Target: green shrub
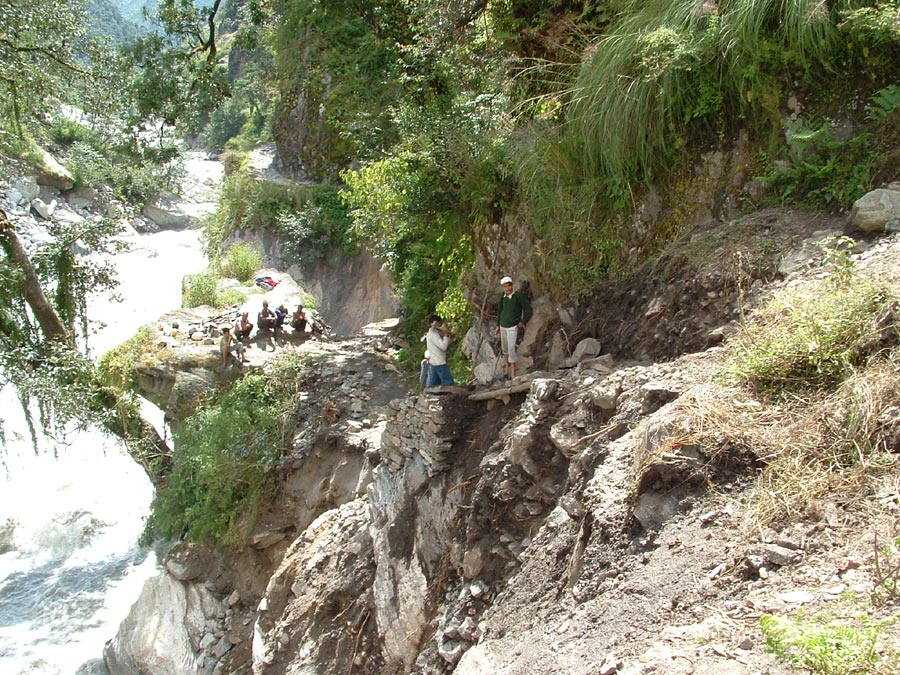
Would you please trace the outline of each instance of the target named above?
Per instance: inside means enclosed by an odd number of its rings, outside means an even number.
[[[61,145],[70,145],[77,141],[84,142],[88,142],[92,136],[91,130],[83,125],[73,120],[63,117],[54,117],[50,124],[49,133],[50,139],[54,142]]]
[[[256,509],[274,494],[275,484],[273,471],[292,430],[294,396],[285,388],[297,380],[292,376],[299,364],[294,364],[268,375],[250,374],[200,408],[186,420],[176,436],[173,470],[166,486],[160,489],[153,503],[147,535],[168,538],[178,537],[185,532],[191,541],[236,542],[239,537],[237,525],[245,520],[252,525]]]
[[[219,270],[222,276],[235,278],[243,282],[249,281],[262,265],[262,254],[250,244],[239,242],[231,245],[225,253],[220,263]]]
[[[239,537],[238,525],[244,524],[251,529],[257,508],[272,497],[277,486],[273,472],[290,440],[296,425],[304,361],[294,353],[277,359],[268,374],[249,374],[229,389],[218,393],[186,420],[176,436],[173,469],[166,486],[158,490],[144,539],[177,537],[186,532],[190,540],[235,543]]]
[[[90,142],[76,141],[71,146],[67,154],[67,165],[74,174],[80,185],[90,186],[109,185],[117,196],[130,203],[143,204],[150,200],[160,192],[168,188],[176,176],[177,165],[166,166],[137,160],[133,157],[115,157],[109,149],[99,148]]]
[[[767,641],[767,649],[795,666],[807,668],[814,673],[824,675],[845,675],[869,673],[878,660],[876,645],[881,630],[876,626],[865,623],[861,625],[846,622],[838,623],[822,617],[812,617],[806,620],[801,613],[794,619],[765,614],[760,619],[760,625]]]
[[[876,353],[897,344],[897,328],[891,323],[884,324],[880,320],[895,300],[891,292],[881,286],[866,282],[859,282],[852,286],[826,282],[822,282],[781,294],[760,309],[753,322],[746,325],[730,343],[729,370],[741,380],[767,392],[804,391],[832,387]]]
[[[218,294],[217,293],[215,307],[222,308],[242,303],[247,299],[247,294],[237,289],[226,289]]]
[[[222,308],[243,302],[247,295],[236,289],[228,289],[222,292],[218,291],[219,276],[211,270],[193,275],[187,275],[183,281],[182,296],[182,307],[191,308],[206,305],[217,308]]]
[[[186,308],[191,308],[206,305],[215,307],[217,304],[217,290],[218,276],[211,272],[203,272],[192,275],[188,275],[184,278],[182,290],[182,306]]]
[[[876,3],[878,7],[858,10],[853,0],[825,4],[815,0],[792,2],[749,0],[698,5],[694,0],[636,1],[627,2],[615,22],[583,53],[574,82],[550,95],[563,102],[564,123],[520,136],[514,167],[521,190],[521,213],[535,233],[535,262],[541,284],[557,295],[578,298],[589,292],[598,279],[617,269],[617,264],[632,247],[648,252],[689,221],[676,212],[663,231],[651,232],[629,227],[629,212],[648,184],[663,192],[688,170],[693,157],[734,137],[739,129],[749,129],[760,144],[779,143],[783,136],[781,109],[790,92],[821,91],[821,81],[835,81],[834,72],[841,72],[842,87],[863,89],[895,79],[898,59],[880,56],[900,49],[895,3]],[[820,137],[818,151],[793,163],[787,172],[772,176],[782,199],[842,208],[868,188],[872,171],[866,159],[867,141],[860,139],[841,144]],[[846,110],[844,88],[833,99]],[[809,95],[804,101],[819,101],[823,96]]]
[[[322,258],[330,249],[337,248],[347,255],[354,255],[357,251],[357,241],[352,228],[352,223],[347,206],[342,201],[337,187],[325,184],[308,189],[305,202],[298,208],[285,208],[278,214],[276,231],[282,238],[285,253],[299,261],[308,264],[313,263]]]
[[[130,389],[134,381],[135,367],[141,357],[151,352],[153,348],[153,336],[149,328],[141,327],[136,334],[121,344],[104,354],[98,361],[98,370],[104,382],[119,391]]]
[[[790,203],[835,210],[843,209],[857,200],[870,188],[873,158],[869,133],[862,133],[845,142],[834,140],[830,122],[824,122],[818,125],[810,126],[799,125],[795,128],[790,141],[794,155],[782,165],[777,165],[763,178],[763,182],[773,188],[780,203]]]

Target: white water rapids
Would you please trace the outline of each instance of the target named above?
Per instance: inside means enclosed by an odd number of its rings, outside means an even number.
[[[157,571],[156,555],[137,546],[153,494],[151,483],[118,442],[96,431],[77,433],[60,444],[42,436],[36,453],[17,399],[11,391],[1,391],[0,402],[7,443],[0,455],[0,674],[85,675],[107,673],[102,661],[103,645],[112,638],[147,579]],[[115,259],[123,304],[101,296],[91,301],[90,319],[106,324],[91,341],[92,354],[99,355],[134,334],[137,328],[180,306],[182,276],[206,268],[197,230],[131,236],[132,250]],[[193,155],[186,163],[190,182],[185,191],[195,210],[201,202],[212,202],[222,166]]]

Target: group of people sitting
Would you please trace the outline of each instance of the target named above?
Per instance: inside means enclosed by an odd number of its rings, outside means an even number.
[[[249,320],[249,312],[245,311],[235,321],[233,327],[229,326],[222,327],[222,334],[219,343],[222,365],[226,365],[228,356],[232,353],[239,357],[242,364],[246,362],[245,352],[246,348],[245,343],[249,341],[254,326]],[[277,342],[279,331],[283,329],[289,313],[284,304],[279,305],[274,311],[270,309],[268,301],[264,300],[257,318],[257,336],[267,335],[271,332]],[[308,322],[307,316],[302,304],[298,304],[297,308],[291,316],[290,326],[296,334],[305,334]]]
[[[275,310],[271,310],[267,301],[263,301],[262,308],[258,315],[257,327],[259,335],[272,331],[276,340],[278,339],[279,330],[282,330],[289,313],[284,304],[279,305]],[[290,325],[294,333],[305,333],[308,321],[303,305],[298,305],[297,309],[291,316]],[[248,337],[253,326],[248,319],[248,313],[244,312],[240,320]]]

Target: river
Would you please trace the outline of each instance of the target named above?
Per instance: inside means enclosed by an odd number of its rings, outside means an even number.
[[[0,399],[6,442],[0,457],[0,674],[93,675],[107,673],[102,660],[103,648],[140,594],[144,581],[157,572],[157,555],[137,545],[154,492],[144,472],[130,459],[121,443],[93,429],[56,440],[41,436],[35,452],[18,400],[11,391],[1,391]],[[169,231],[126,237],[133,248],[115,259],[123,303],[104,297],[93,298],[88,309],[91,319],[106,325],[90,340],[92,354],[100,355],[164,313],[180,306],[182,276],[206,268],[197,229],[178,232]],[[209,207],[214,200],[217,181],[221,176],[221,165],[194,154],[187,157],[188,184],[184,187],[195,213]],[[154,424],[161,424],[161,414],[155,414]]]

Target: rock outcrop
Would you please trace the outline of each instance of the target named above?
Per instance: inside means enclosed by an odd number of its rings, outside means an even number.
[[[764,639],[756,621],[763,605],[812,602],[806,594],[762,598],[768,580],[801,564],[831,544],[841,523],[838,505],[824,505],[812,522],[759,532],[754,541],[739,540],[753,478],[766,460],[753,440],[712,431],[709,423],[761,405],[717,382],[726,350],[715,341],[695,352],[653,365],[618,361],[602,349],[604,340],[588,336],[560,352],[559,366],[475,390],[463,387],[412,394],[387,357],[395,342],[385,326],[358,337],[304,343],[311,367],[304,380],[304,417],[279,470],[281,492],[255,525],[242,531],[243,548],[207,559],[208,551],[175,551],[167,575],[210,590],[218,604],[193,652],[195,672],[216,658],[216,672],[293,673],[523,674],[691,672],[679,668],[689,661],[696,672],[713,672],[725,664],[736,674],[791,672],[763,649]],[[643,304],[641,330],[653,330],[653,317],[669,316],[674,296],[657,290],[640,301],[662,298],[651,317]],[[806,220],[794,231],[796,246],[827,236]],[[728,294],[696,309],[698,317],[733,308]],[[892,239],[858,256],[874,265],[875,253],[890,246],[900,258],[900,244]],[[787,284],[819,262],[813,261],[785,275]],[[233,647],[217,658],[215,647],[224,636]],[[133,644],[127,633],[116,642]],[[702,279],[693,292],[705,293]],[[135,620],[127,631],[142,631]],[[778,267],[775,259],[760,268]]]

